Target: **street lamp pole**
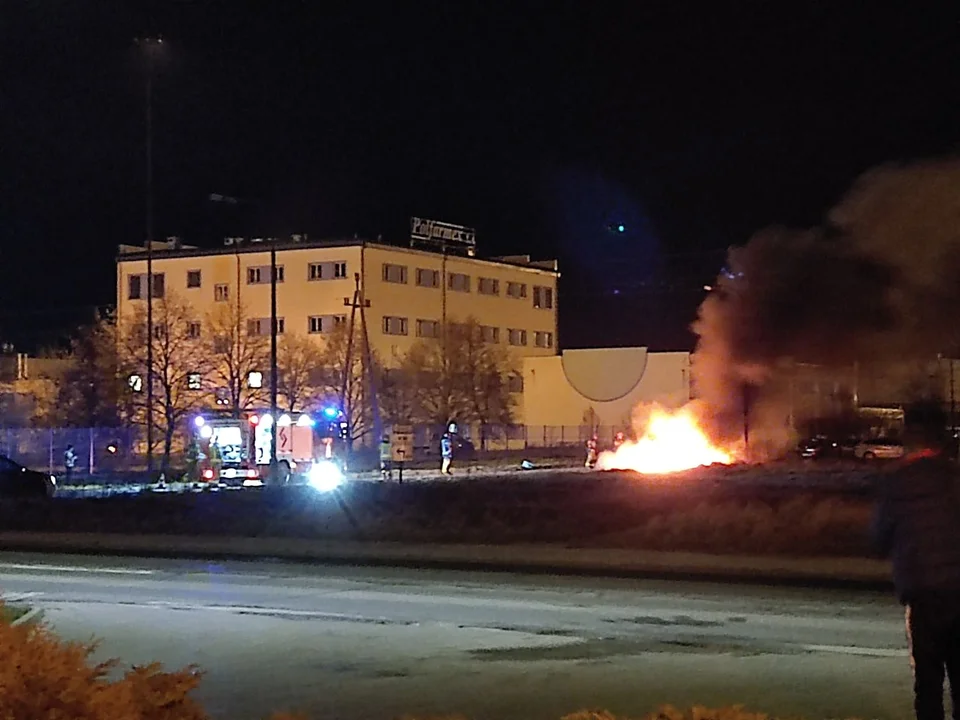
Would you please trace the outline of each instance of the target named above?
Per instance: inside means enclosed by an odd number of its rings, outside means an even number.
[[[139,43],[143,49],[146,64],[145,79],[146,89],[145,118],[146,186],[146,203],[145,218],[147,265],[146,279],[147,291],[147,340],[146,380],[147,468],[149,472],[153,470],[154,425],[153,418],[154,380],[153,349],[154,337],[153,314],[154,281],[153,268],[153,235],[154,231],[153,184],[153,86],[154,54],[163,42],[162,37],[148,37]]]
[[[278,372],[277,341],[278,329],[277,306],[277,284],[276,239],[271,239],[270,244],[271,299],[271,347],[270,366],[271,386],[270,390],[271,402],[271,415],[272,419],[271,428],[270,475],[271,481],[276,482],[278,473],[277,443],[278,409]]]

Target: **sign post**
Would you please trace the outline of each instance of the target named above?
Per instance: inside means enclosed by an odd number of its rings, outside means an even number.
[[[390,437],[391,451],[391,456],[393,463],[397,465],[399,474],[399,483],[403,483],[403,470],[405,463],[413,459],[413,427],[409,425],[397,425],[392,428]]]

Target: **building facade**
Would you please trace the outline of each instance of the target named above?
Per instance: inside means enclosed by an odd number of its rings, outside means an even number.
[[[439,338],[444,325],[474,317],[482,327],[485,339],[508,348],[519,370],[525,357],[551,356],[557,353],[557,261],[534,262],[527,255],[488,259],[357,240],[335,241],[272,241],[276,249],[278,333],[300,333],[320,342],[339,325],[349,321],[357,276],[364,299],[369,342],[388,367],[397,363],[419,339]],[[236,309],[250,334],[270,335],[271,298],[270,241],[230,242],[219,248],[203,249],[174,242],[153,243],[154,298],[176,295],[192,308],[191,336],[203,337],[203,323],[221,306]],[[117,261],[117,312],[121,320],[145,306],[147,258],[144,246],[121,246]]]

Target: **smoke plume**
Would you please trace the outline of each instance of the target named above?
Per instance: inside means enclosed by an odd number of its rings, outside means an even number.
[[[864,174],[818,228],[799,230],[775,227],[759,231],[746,245],[730,249],[727,264],[701,307],[693,328],[699,339],[693,358],[693,377],[697,393],[710,410],[709,424],[715,437],[729,441],[742,435],[744,405],[750,405],[751,448],[774,454],[788,441],[785,371],[793,362],[814,363],[830,367],[851,366],[854,362],[929,358],[941,353],[954,357],[960,349],[960,325],[955,318],[960,306],[960,159],[900,166],[885,166]]]

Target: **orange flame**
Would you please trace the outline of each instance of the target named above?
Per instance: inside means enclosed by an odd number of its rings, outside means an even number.
[[[659,408],[652,409],[644,431],[637,441],[627,441],[614,451],[601,453],[596,467],[600,470],[632,470],[641,474],[669,474],[715,464],[731,464],[735,459],[733,454],[713,444],[701,428],[697,418],[691,408],[688,406],[674,412],[669,412]]]

